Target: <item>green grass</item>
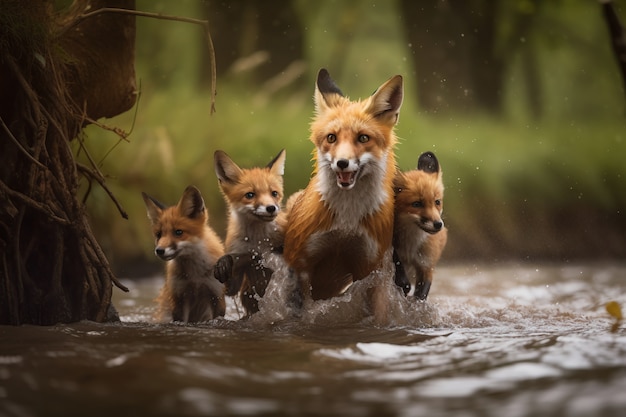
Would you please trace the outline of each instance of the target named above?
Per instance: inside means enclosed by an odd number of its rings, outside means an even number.
[[[553,212],[573,209],[618,212],[626,202],[626,170],[621,157],[626,154],[626,134],[620,121],[536,125],[477,116],[442,119],[423,117],[409,97],[403,107],[397,131],[400,141],[396,151],[399,167],[405,170],[414,168],[419,154],[427,150],[435,151],[443,168],[446,187],[445,212],[448,223],[463,240],[482,242],[495,237],[513,244],[525,225],[519,223],[526,217],[538,218],[547,223]],[[225,205],[218,189],[213,164],[213,152],[217,149],[225,150],[242,166],[265,165],[282,147],[287,150],[285,185],[287,195],[306,185],[312,171],[311,153],[314,147],[308,138],[313,106],[309,94],[286,95],[280,100],[272,100],[224,84],[220,89],[217,112],[210,117],[208,94],[180,90],[155,92],[142,98],[130,142],[122,142],[103,160],[101,170],[110,177],[107,183],[131,216],[128,221],[122,219],[104,192],[96,184],[92,187],[88,207],[97,235],[113,261],[131,257],[151,256],[153,242],[140,193],[144,191],[167,204],[174,204],[189,183],[201,188],[210,213],[211,223],[223,236],[225,228]],[[92,126],[87,129],[86,145],[97,162],[119,141],[115,135]],[[128,130],[132,124],[132,113],[109,122]],[[483,230],[481,222],[488,223],[490,231]]]
[[[365,97],[389,77],[397,73],[405,75],[405,97],[397,130],[400,141],[396,151],[399,167],[412,170],[421,151],[435,151],[444,169],[446,224],[450,227],[449,254],[453,256],[475,255],[485,258],[504,251],[513,256],[524,253],[560,254],[559,246],[588,245],[602,246],[601,237],[610,232],[626,235],[624,207],[626,200],[626,170],[622,161],[626,151],[624,94],[596,4],[579,1],[572,7],[558,7],[541,20],[535,36],[525,40],[534,48],[540,72],[544,119],[535,121],[529,116],[527,91],[519,59],[512,59],[508,73],[504,112],[500,119],[479,114],[426,117],[413,98],[415,78],[393,2],[320,3],[320,7],[298,2],[306,27],[307,90],[268,96],[260,85],[253,85],[226,73],[218,78],[217,114],[210,115],[209,91],[197,90],[197,69],[203,43],[199,31],[176,22],[138,20],[137,73],[143,87],[130,142],[121,142],[113,133],[91,126],[86,130],[86,146],[96,161],[103,159],[100,169],[109,176],[107,183],[128,212],[129,220],[123,220],[103,190],[95,183],[86,204],[97,236],[113,262],[139,257],[152,258],[153,243],[140,192],[144,191],[167,204],[174,204],[186,186],[193,183],[203,192],[211,217],[210,222],[223,236],[225,228],[225,207],[213,168],[213,153],[217,148],[228,152],[240,166],[265,165],[282,147],[287,149],[285,185],[287,195],[307,185],[312,169],[308,126],[313,114],[312,98],[315,75],[319,67],[327,67],[344,92],[352,98]],[[177,2],[138,2],[138,9],[192,16],[198,8],[189,2],[180,10],[169,10]],[[133,111],[104,123],[130,130],[133,125]],[[623,253],[623,238],[616,238],[614,245]]]

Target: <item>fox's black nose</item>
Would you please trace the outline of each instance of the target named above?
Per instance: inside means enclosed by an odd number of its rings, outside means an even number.
[[[165,251],[165,250],[166,249],[162,248],[159,247],[155,249],[155,251],[156,255],[160,256],[164,255]]]
[[[274,213],[276,211],[277,207],[273,205],[270,205],[266,206],[266,211],[269,213]]]
[[[435,230],[439,230],[442,229],[443,225],[443,222],[441,221],[436,221],[432,223]]]
[[[341,169],[346,169],[349,165],[349,161],[346,159],[339,159],[337,162],[337,166]]]

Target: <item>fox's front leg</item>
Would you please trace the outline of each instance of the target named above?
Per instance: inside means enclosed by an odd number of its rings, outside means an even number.
[[[416,285],[414,295],[418,299],[424,301],[426,300],[431,286],[432,280],[432,268],[426,268],[418,266],[416,268]]]
[[[393,260],[395,268],[394,280],[396,285],[402,289],[404,296],[408,294],[411,288],[411,285],[406,273],[404,266],[400,260],[396,250],[394,248],[393,255]]]
[[[250,264],[252,257],[249,253],[231,253],[223,256],[217,260],[214,269],[214,277],[222,283],[226,284],[226,295],[231,296],[237,295],[241,288],[243,281],[244,273],[246,269]]]
[[[232,274],[232,270],[234,261],[231,255],[227,254],[219,258],[216,262],[214,269],[214,276],[218,281],[222,283],[226,283],[230,278]]]

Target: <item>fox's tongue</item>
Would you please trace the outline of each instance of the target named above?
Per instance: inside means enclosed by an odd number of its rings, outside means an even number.
[[[354,172],[338,172],[337,174],[339,181],[339,183],[343,186],[347,186],[351,185],[354,179]]]

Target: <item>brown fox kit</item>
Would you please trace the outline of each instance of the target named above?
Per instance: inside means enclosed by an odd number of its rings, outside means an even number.
[[[398,172],[394,184],[394,188],[396,196],[394,234],[394,260],[396,264],[396,284],[403,288],[405,294],[409,292],[411,283],[415,286],[414,294],[418,299],[425,300],[428,295],[432,281],[434,268],[440,258],[447,241],[447,231],[442,220],[444,187],[442,179],[442,171],[436,156],[431,152],[425,152],[419,157],[416,171]]]
[[[229,217],[225,245],[227,254],[219,260],[214,275],[227,286],[227,295],[235,295],[240,292],[240,298],[248,316],[258,311],[258,297],[262,297],[273,272],[264,262],[270,253],[283,250],[283,226],[281,204],[283,196],[283,181],[285,158],[285,150],[281,150],[275,158],[264,168],[241,169],[225,152],[217,150],[214,155],[215,168],[220,188],[229,207]]]
[[[396,171],[394,149],[397,141],[394,131],[403,97],[403,83],[401,75],[395,76],[379,87],[373,95],[362,101],[351,101],[343,95],[326,70],[322,69],[318,74],[314,98],[316,114],[312,122],[310,139],[315,146],[316,169],[306,189],[298,194],[289,204],[291,208],[285,235],[284,258],[298,279],[303,296],[316,300],[329,298],[339,295],[353,282],[364,278],[381,265],[384,256],[391,246],[392,240],[394,208],[393,179]],[[377,306],[373,306],[375,316]]]
[[[170,314],[173,321],[190,322],[197,322],[209,320],[225,314],[224,285],[214,277],[213,269],[216,261],[224,254],[222,242],[215,232],[207,225],[208,215],[202,196],[196,187],[188,186],[177,205],[170,207],[165,206],[146,194],[142,193],[156,241],[155,254],[166,262],[166,280],[157,299],[161,320]]]

